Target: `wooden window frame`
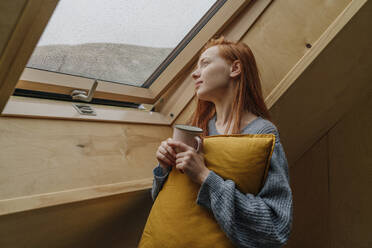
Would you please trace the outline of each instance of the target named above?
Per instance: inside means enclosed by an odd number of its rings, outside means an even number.
[[[154,81],[149,88],[146,88],[124,84],[120,84],[102,80],[98,80],[98,86],[96,90],[95,97],[110,100],[149,104],[154,104],[185,71],[189,63],[207,41],[222,29],[236,14],[240,9],[251,1],[241,0],[221,1],[223,4],[204,26],[186,45],[181,43],[187,43],[188,38],[184,39],[178,46],[185,46],[180,52],[166,67]],[[72,89],[89,90],[94,83],[94,79],[87,78],[42,70],[25,68],[15,88],[42,91],[70,95]],[[207,17],[207,14],[198,22],[203,23]],[[171,54],[178,49],[176,47]]]
[[[165,125],[171,126],[179,115],[195,95],[195,89],[190,73],[198,57],[198,53],[205,43],[213,36],[222,34],[227,38],[233,40],[240,40],[256,20],[273,0],[250,1],[246,0],[234,0],[226,2],[204,27],[187,45],[184,49],[149,88],[143,88],[135,86],[123,85],[100,81],[94,96],[98,98],[141,103],[156,106],[156,112],[145,110],[89,104],[95,108],[97,116],[79,115],[70,102],[31,98],[27,97],[11,96],[3,111],[1,116],[36,118],[115,122],[120,122]],[[23,73],[15,88],[41,91],[53,89],[55,93],[68,94],[79,85],[81,90],[89,90],[93,83],[92,79],[45,71],[26,68]]]

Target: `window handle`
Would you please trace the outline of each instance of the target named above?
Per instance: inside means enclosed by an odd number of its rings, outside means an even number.
[[[92,87],[89,91],[88,94],[86,91],[80,90],[73,90],[71,93],[72,99],[76,100],[80,100],[86,102],[90,102],[92,99],[96,89],[98,85],[98,82],[96,78]]]

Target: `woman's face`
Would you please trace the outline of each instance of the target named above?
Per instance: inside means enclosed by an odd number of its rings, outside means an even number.
[[[218,46],[212,46],[203,52],[200,56],[197,66],[196,70],[191,74],[194,80],[195,84],[195,88],[198,98],[203,99],[201,100],[211,101],[216,98],[223,97],[226,91],[229,86],[230,78],[230,66],[219,54]]]

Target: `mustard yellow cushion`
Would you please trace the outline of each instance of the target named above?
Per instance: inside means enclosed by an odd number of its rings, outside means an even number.
[[[214,218],[213,213],[207,209],[196,204],[197,196],[200,186],[192,181],[186,174],[182,174],[177,169],[172,169],[167,180],[164,184],[153,205],[145,226],[140,242],[139,247],[144,248],[188,247],[193,248],[204,247],[234,247]],[[271,156],[275,145],[275,134],[233,134],[231,135],[217,135],[204,137],[203,144],[205,163],[207,167],[225,179],[229,179],[233,180],[240,191],[246,193],[251,193],[255,195],[259,192],[265,181],[270,163]]]

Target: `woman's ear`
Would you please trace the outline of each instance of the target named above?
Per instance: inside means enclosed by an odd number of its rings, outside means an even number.
[[[230,76],[234,78],[235,77],[239,76],[241,72],[241,64],[239,60],[235,60],[235,62],[234,60],[230,67]]]

